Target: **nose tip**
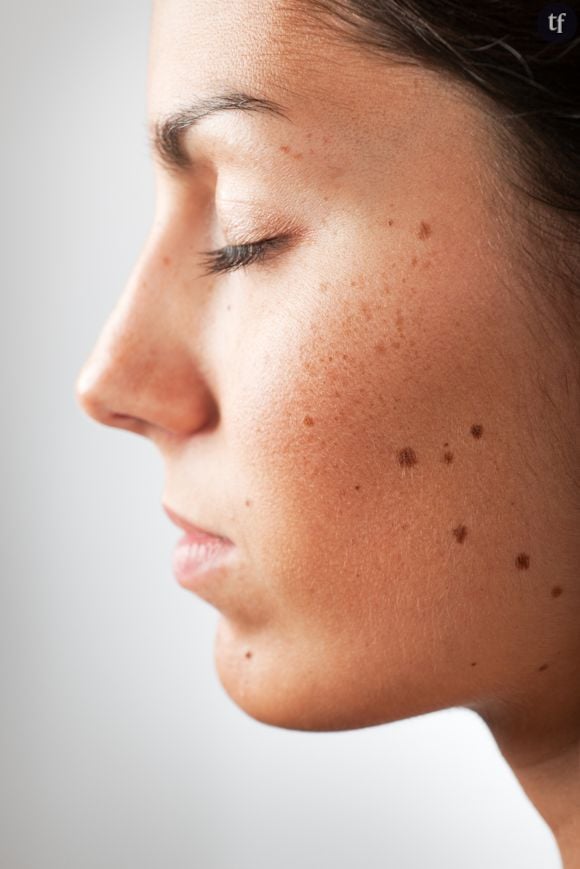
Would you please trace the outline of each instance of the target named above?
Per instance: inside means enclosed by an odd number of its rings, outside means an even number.
[[[87,362],[81,369],[75,382],[74,391],[76,401],[81,410],[85,412],[88,416],[100,423],[109,424],[113,416],[114,416],[99,397],[98,392],[95,387],[95,380],[94,369],[91,368],[91,363]]]

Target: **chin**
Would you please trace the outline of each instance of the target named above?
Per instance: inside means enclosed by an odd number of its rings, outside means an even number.
[[[214,662],[221,685],[231,700],[246,714],[260,723],[289,730],[320,732],[354,730],[393,722],[433,711],[434,707],[419,706],[408,693],[397,689],[396,684],[385,688],[384,696],[377,698],[376,693],[365,690],[364,681],[358,678],[350,683],[342,667],[338,667],[340,681],[324,667],[314,670],[304,654],[297,657],[294,650],[278,642],[265,640],[263,631],[254,635],[236,628],[229,620],[222,618],[219,623],[214,646]],[[393,702],[389,702],[389,692]]]

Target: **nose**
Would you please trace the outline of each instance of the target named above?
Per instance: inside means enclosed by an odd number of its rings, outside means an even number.
[[[124,291],[105,324],[93,349],[80,371],[75,384],[76,401],[88,415],[100,423],[151,437],[162,432],[183,436],[189,435],[216,421],[217,406],[201,367],[202,311],[192,301],[197,293],[188,280],[185,298],[183,278],[179,282],[182,299],[178,297],[176,272],[166,265],[168,259],[156,243],[145,248],[135,267]]]

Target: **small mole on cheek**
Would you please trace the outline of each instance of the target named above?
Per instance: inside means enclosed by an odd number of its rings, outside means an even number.
[[[355,490],[360,490],[361,486],[359,485],[355,485]]]
[[[394,221],[391,219],[389,219],[388,222],[388,226],[391,227],[394,225]]]
[[[449,452],[445,452],[444,455],[444,461],[448,464],[450,464],[453,460],[453,453]]]
[[[250,659],[252,657],[252,653],[251,651],[247,651],[245,654],[246,659]]]
[[[467,534],[467,529],[465,525],[460,525],[453,529],[453,533],[456,538],[458,543],[463,543],[464,540]]]
[[[417,464],[417,457],[415,452],[411,447],[407,447],[402,449],[398,453],[398,459],[401,466],[412,466]]]
[[[432,230],[430,225],[426,221],[421,221],[418,234],[418,238],[421,240],[426,240],[432,234]]]
[[[471,665],[473,667],[477,665],[477,662],[472,662]]]
[[[548,664],[546,663],[542,665],[538,668],[539,673],[541,671],[547,670],[546,669],[548,668]]]
[[[171,257],[167,256],[163,256],[162,263],[163,261],[163,265],[168,266],[171,264]]]
[[[250,499],[246,499],[245,501],[245,505],[246,507],[250,507],[252,502],[251,501]]]
[[[411,261],[411,265],[414,266],[417,264],[418,260],[416,256],[413,256],[412,260]]]
[[[470,430],[472,435],[475,439],[478,439],[482,437],[483,431],[483,426],[479,424],[476,424],[472,425]]]
[[[282,151],[284,153],[289,153],[290,151],[290,147],[287,145],[281,145],[280,147],[280,151]]]
[[[314,419],[310,416],[308,415],[306,416],[305,416],[303,421],[304,425],[309,426],[313,426],[315,423]]]
[[[551,592],[551,596],[555,598],[560,596],[562,594],[563,590],[560,586],[556,586],[552,588]]]
[[[529,556],[525,553],[519,553],[515,560],[516,567],[519,569],[528,569],[529,567],[530,560]]]

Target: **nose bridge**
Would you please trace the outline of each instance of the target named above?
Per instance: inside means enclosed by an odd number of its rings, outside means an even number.
[[[191,311],[186,324],[175,293],[175,270],[168,268],[169,248],[160,232],[152,232],[134,267],[124,291],[105,323],[94,347],[79,373],[76,384],[76,398],[83,410],[99,422],[143,434],[150,434],[153,428],[181,434],[190,433],[206,423],[215,412],[213,401],[196,359],[199,348],[196,341],[195,312]]]

